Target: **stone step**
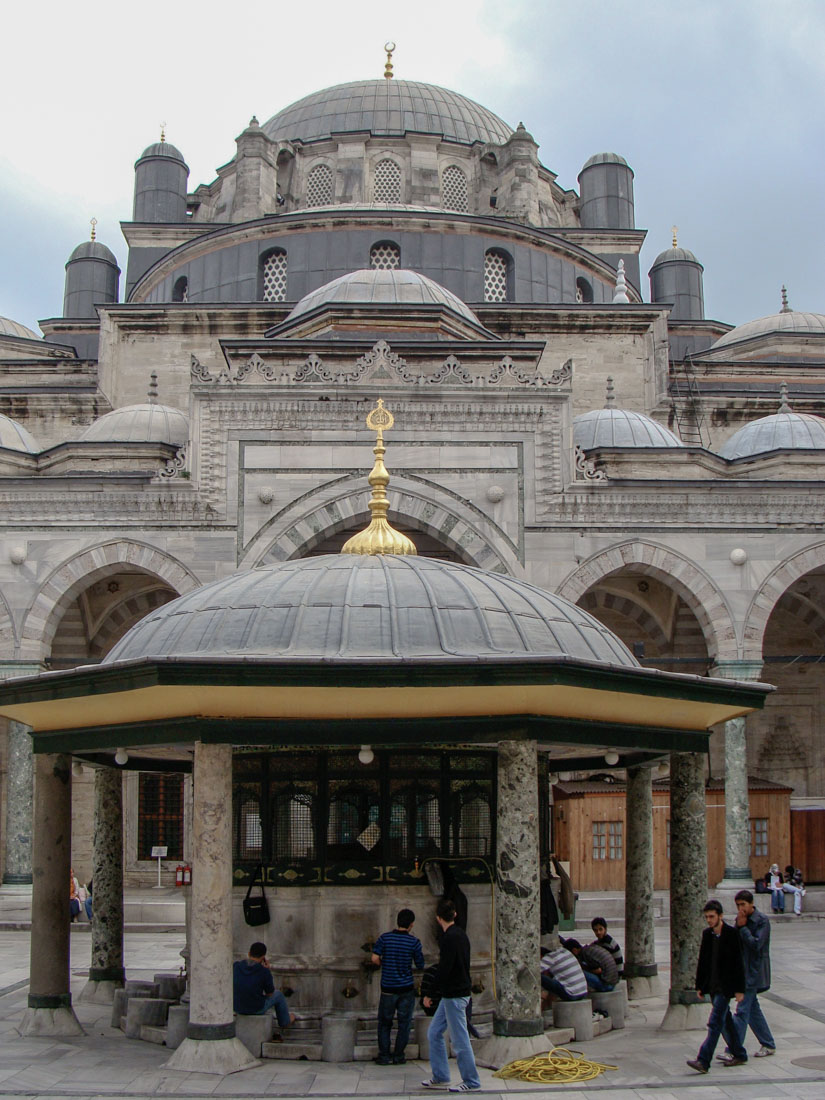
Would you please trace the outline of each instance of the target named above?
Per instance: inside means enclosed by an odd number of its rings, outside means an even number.
[[[166,1028],[164,1027],[149,1025],[142,1025],[140,1031],[140,1039],[146,1041],[160,1045],[166,1045]]]
[[[282,1042],[271,1042],[262,1044],[262,1050],[261,1057],[265,1059],[286,1060],[298,1060],[321,1061],[322,1042],[314,1042],[284,1041]]]

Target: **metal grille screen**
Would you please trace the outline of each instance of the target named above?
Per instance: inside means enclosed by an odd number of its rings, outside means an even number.
[[[278,302],[286,300],[287,270],[287,253],[281,249],[269,254],[264,261],[263,274],[263,301]]]
[[[332,173],[329,166],[322,164],[312,169],[307,178],[307,185],[306,206],[311,207],[331,204],[333,198]]]
[[[468,187],[466,174],[459,168],[455,166],[450,166],[445,169],[442,178],[442,184],[443,204],[445,209],[460,212],[468,212]]]
[[[507,261],[501,253],[494,251],[489,251],[485,254],[484,275],[484,301],[489,302],[502,302],[507,300]]]
[[[385,159],[378,162],[375,168],[374,179],[374,201],[378,202],[395,203],[401,202],[401,172],[399,167],[393,160]]]
[[[396,245],[390,242],[382,242],[373,246],[370,252],[370,265],[372,269],[385,270],[400,268],[401,259],[400,248]]]

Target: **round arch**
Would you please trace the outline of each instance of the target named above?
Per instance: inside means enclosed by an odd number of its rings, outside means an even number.
[[[177,559],[153,546],[133,540],[113,540],[84,549],[57,566],[41,586],[24,618],[21,634],[21,658],[39,660],[50,647],[61,618],[77,595],[91,584],[125,566],[154,575],[180,595],[202,584],[195,574]]]
[[[798,580],[811,571],[825,567],[825,541],[799,551],[776,566],[764,580],[753,596],[745,618],[743,637],[744,660],[761,660],[765,633],[770,616],[784,593]]]
[[[407,477],[394,475],[392,483],[392,520],[403,524],[413,531],[421,530],[449,548],[464,562],[489,571],[524,577],[524,572],[518,548],[498,525],[477,508],[441,487],[422,478],[419,483]],[[363,475],[357,474],[320,487],[296,500],[272,517],[258,532],[244,550],[238,568],[247,568],[295,558],[337,532],[358,522],[368,523],[369,490],[365,489]],[[426,484],[426,497],[421,486]]]
[[[739,659],[739,652],[733,615],[724,594],[710,577],[692,561],[671,548],[635,538],[601,551],[587,559],[565,578],[557,590],[559,594],[577,603],[582,595],[610,574],[630,567],[658,578],[676,591],[696,617],[702,631],[710,658],[716,661]]]

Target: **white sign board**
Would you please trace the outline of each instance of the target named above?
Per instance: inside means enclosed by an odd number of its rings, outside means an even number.
[[[151,851],[151,858],[167,858],[168,847],[166,846],[154,846]]]

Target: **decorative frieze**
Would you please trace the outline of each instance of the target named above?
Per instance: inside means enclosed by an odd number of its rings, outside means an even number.
[[[583,449],[579,445],[575,445],[574,450],[574,462],[575,476],[576,480],[587,481],[605,484],[607,483],[607,474],[602,470],[597,470],[593,461],[588,459]]]

